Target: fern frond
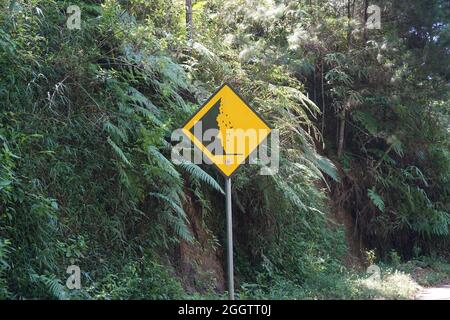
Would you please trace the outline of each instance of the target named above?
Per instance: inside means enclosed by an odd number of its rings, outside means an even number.
[[[332,178],[334,181],[339,182],[340,180],[335,165],[329,159],[324,157],[317,154],[316,153],[315,159],[316,157],[316,163],[320,170],[322,171]]]
[[[372,135],[376,136],[379,130],[380,129],[378,129],[380,125],[376,119],[368,112],[366,112],[358,109],[352,111],[352,117],[360,123],[361,123],[364,128]]]
[[[128,140],[128,138],[127,133],[120,129],[109,121],[108,121],[104,124],[104,128],[108,133],[108,134],[115,138],[116,140],[120,140],[123,142],[127,142]]]
[[[197,165],[187,161],[185,162],[181,162],[178,166],[187,172],[193,180],[198,180],[205,183],[222,194],[225,194],[224,191],[215,179],[207,173]]]
[[[380,195],[377,194],[374,189],[376,189],[373,187],[369,189],[368,190],[368,195],[374,205],[382,212],[384,212],[385,208],[385,204],[383,200]]]
[[[144,95],[133,87],[129,87],[128,90],[128,99],[134,107],[135,106],[143,106],[155,113],[157,116],[159,113],[159,109]]]
[[[130,162],[121,148],[109,137],[108,137],[107,141],[108,143],[113,149],[117,156],[126,164],[130,166],[131,166],[131,162]]]
[[[180,175],[176,169],[175,168],[172,162],[171,162],[159,151],[157,147],[150,145],[147,149],[148,154],[150,158],[148,158],[152,161],[156,162],[161,168],[163,171],[168,173],[177,180],[181,182],[181,178]]]
[[[163,194],[159,193],[151,192],[149,195],[157,198],[163,201],[167,204],[181,217],[187,221],[187,217],[185,212],[182,207],[178,204],[172,199]]]
[[[62,300],[66,299],[67,295],[67,293],[64,286],[61,282],[56,276],[52,275],[49,276],[45,275],[32,274],[31,276],[31,280],[35,282],[40,282],[46,286],[49,291],[50,294],[55,298]]]
[[[183,218],[170,214],[170,212],[166,212],[164,213],[163,213],[162,217],[175,232],[178,236],[187,241],[190,242],[194,239],[192,235],[187,227],[186,223]]]
[[[189,231],[187,227],[188,220],[185,212],[181,206],[173,199],[161,193],[150,192],[149,195],[159,199],[168,204],[171,209],[177,214],[173,215],[169,213],[163,215],[163,217],[168,223],[170,227],[174,229],[179,236],[187,241],[192,241],[193,238]]]

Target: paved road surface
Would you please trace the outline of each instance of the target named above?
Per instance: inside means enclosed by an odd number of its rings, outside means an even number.
[[[415,298],[417,300],[450,300],[450,284],[446,284],[438,287],[426,288],[418,294]]]

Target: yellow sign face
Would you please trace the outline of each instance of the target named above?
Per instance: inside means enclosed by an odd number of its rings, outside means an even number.
[[[187,122],[182,129],[183,133],[193,142],[226,177],[230,176],[264,140],[270,134],[271,129],[264,121],[228,84],[223,84],[199,109]]]

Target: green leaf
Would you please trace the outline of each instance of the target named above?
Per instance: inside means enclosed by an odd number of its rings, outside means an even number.
[[[114,142],[110,137],[108,137],[107,141],[109,145],[110,144],[114,151],[124,163],[130,166],[131,166],[131,162],[130,162],[121,148],[115,143]]]
[[[178,166],[185,170],[187,172],[188,172],[191,178],[194,179],[201,181],[205,183],[222,194],[224,194],[224,192],[220,185],[219,185],[215,179],[203,170],[197,165],[187,161],[179,164]]]
[[[374,187],[368,189],[368,195],[374,205],[382,212],[384,212],[385,208],[385,204],[383,200],[380,195],[377,194]]]

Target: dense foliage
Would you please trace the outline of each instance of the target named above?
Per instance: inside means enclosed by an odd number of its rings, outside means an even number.
[[[354,276],[343,260],[349,255],[343,227],[337,223],[332,213],[343,210],[350,220],[347,240],[359,243],[357,255],[363,256],[365,250],[374,249],[377,256],[389,259],[395,249],[403,259],[432,254],[446,258],[450,241],[450,154],[449,150],[450,12],[448,1],[379,1],[382,13],[381,30],[365,29],[367,1],[243,1],[194,1],[193,39],[186,30],[184,1],[107,0],[103,1],[0,0],[0,298],[57,298],[158,299],[185,298],[196,292],[218,295],[214,277],[203,277],[204,270],[192,263],[190,275],[183,274],[178,252],[187,246],[222,257],[224,238],[223,180],[213,168],[187,163],[176,165],[170,161],[172,131],[180,126],[222,82],[231,82],[259,113],[280,133],[280,167],[277,175],[259,175],[259,165],[244,166],[233,180],[233,188],[236,241],[236,277],[241,297],[301,298],[324,297],[355,297],[362,294],[351,284]],[[82,268],[83,289],[71,291],[65,287],[66,267],[75,264]],[[78,5],[82,13],[81,30],[69,30],[66,25],[68,5]],[[208,241],[200,242],[198,224]]]

